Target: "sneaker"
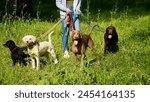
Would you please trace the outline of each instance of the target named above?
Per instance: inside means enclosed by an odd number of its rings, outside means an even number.
[[[69,58],[70,57],[67,50],[64,52],[64,58]]]

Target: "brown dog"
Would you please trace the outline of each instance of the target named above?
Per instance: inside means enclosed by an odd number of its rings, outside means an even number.
[[[104,35],[104,44],[105,42],[104,47],[104,54],[105,56],[108,52],[112,52],[113,53],[118,51],[119,50],[118,43],[118,35],[115,27],[114,26],[110,26],[106,28],[106,31]]]
[[[94,55],[96,55],[96,49],[94,47],[94,42],[91,37],[90,35],[93,30],[96,26],[99,27],[98,25],[94,25],[90,31],[89,31],[87,35],[82,35],[80,31],[76,30],[72,30],[71,32],[72,32],[71,36],[72,40],[72,44],[71,42],[72,46],[71,45],[72,50],[73,54],[74,52],[75,58],[75,62],[77,62],[77,55],[81,55],[81,60],[82,62],[85,56],[85,52],[88,46],[89,47],[90,47]]]

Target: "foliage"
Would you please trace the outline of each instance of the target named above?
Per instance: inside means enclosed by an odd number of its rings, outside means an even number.
[[[81,9],[84,13],[87,13],[92,12],[93,15],[97,14],[98,10],[103,11],[111,10],[116,8],[117,6],[117,11],[121,11],[127,8],[137,9],[138,7],[138,13],[141,13],[139,9],[141,9],[145,11],[149,11],[150,9],[149,4],[150,6],[150,0],[82,0],[82,4]],[[59,11],[57,7],[56,6],[55,1],[57,0],[32,0],[33,11],[30,17],[35,18],[39,18],[43,20],[52,20],[50,19],[56,20],[59,16]],[[12,3],[9,1],[13,1],[11,0],[2,0],[0,3],[0,20],[4,15],[6,16],[11,15],[14,10]],[[19,13],[21,12],[19,5],[18,6],[16,10],[17,10],[17,16],[21,17],[23,15]]]

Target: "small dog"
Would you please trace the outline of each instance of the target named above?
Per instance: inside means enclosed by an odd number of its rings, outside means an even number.
[[[24,53],[24,51],[27,51],[27,48],[25,47],[19,47],[15,44],[13,40],[9,40],[4,44],[3,45],[3,46],[9,48],[11,52],[11,57],[13,61],[13,65],[16,65],[16,63],[20,63],[18,64],[26,66],[27,64],[26,60],[24,59],[30,56],[29,55]]]
[[[118,51],[119,50],[118,43],[118,35],[115,27],[114,26],[110,26],[106,28],[106,31],[104,35],[104,44],[105,42],[104,47],[104,54],[105,56],[108,52],[112,52],[113,53]]]
[[[40,62],[39,57],[42,56],[47,56],[45,57],[49,58],[49,53],[51,54],[54,59],[54,63],[57,64],[58,62],[57,58],[56,57],[55,50],[54,52],[54,47],[51,42],[51,36],[53,32],[50,32],[49,37],[49,41],[40,42],[40,43],[38,42],[35,36],[31,35],[27,35],[22,38],[23,42],[26,44],[28,52],[31,57],[32,62],[32,66],[33,68],[38,70],[39,68],[39,64]]]
[[[75,63],[77,60],[77,55],[81,55],[81,61],[83,61],[83,60],[86,55],[85,56],[85,52],[88,46],[89,47],[91,48],[94,55],[96,55],[96,49],[94,47],[94,42],[91,37],[90,34],[91,34],[93,30],[96,26],[99,27],[98,25],[94,25],[90,31],[89,31],[87,35],[83,35],[79,32],[81,31],[76,30],[72,30],[71,33],[72,44],[71,42],[72,48],[71,46],[72,50],[73,54],[74,52],[75,58]]]

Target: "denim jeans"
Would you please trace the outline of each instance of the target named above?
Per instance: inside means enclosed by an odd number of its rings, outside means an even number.
[[[70,30],[69,26],[64,27],[66,26],[64,25],[66,20],[67,19],[63,19],[62,22],[62,27],[63,31],[62,42],[64,51],[68,50],[68,40],[69,30]],[[71,10],[74,23],[75,30],[80,30],[80,23],[78,15],[73,11],[73,7],[71,7],[73,6],[67,7]]]

